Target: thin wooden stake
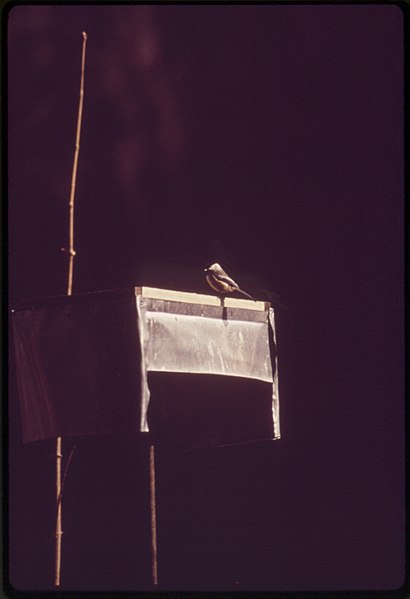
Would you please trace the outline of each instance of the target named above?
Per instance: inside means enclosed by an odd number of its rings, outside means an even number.
[[[83,38],[82,52],[81,69],[80,94],[79,103],[77,125],[74,158],[71,183],[69,205],[69,267],[68,278],[67,295],[72,295],[73,279],[73,274],[74,258],[76,253],[74,249],[74,203],[76,182],[78,161],[80,146],[80,139],[82,118],[84,91],[84,83],[85,61],[87,36],[86,32],[82,32]]]
[[[73,164],[69,204],[69,263],[67,293],[68,296],[72,295],[74,258],[76,253],[74,249],[74,201],[80,143],[80,139],[82,118],[84,91],[84,83],[85,61],[87,36],[86,32],[82,32],[83,37],[81,67],[80,93],[76,134],[74,160]],[[61,583],[61,563],[62,541],[62,486],[61,482],[62,446],[62,437],[56,438],[56,502],[57,506],[56,521],[55,546],[55,574],[54,585],[58,587]]]
[[[61,472],[62,450],[62,438],[58,437],[56,441],[56,490],[57,504],[56,527],[55,563],[55,586],[59,586],[61,578],[61,566],[62,530],[62,504],[60,499],[61,497]]]
[[[152,582],[155,587],[158,583],[157,552],[157,538],[156,515],[156,501],[155,478],[155,450],[153,445],[150,445],[149,452],[150,476],[150,501],[151,523],[151,551],[152,557],[151,566]]]

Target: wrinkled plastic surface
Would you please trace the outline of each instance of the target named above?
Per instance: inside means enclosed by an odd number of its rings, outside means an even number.
[[[162,302],[162,309],[158,309],[159,301],[137,296],[137,307],[143,326],[139,327],[146,371],[218,375],[249,378],[271,383],[272,387],[272,398],[273,438],[280,438],[278,381],[274,314],[271,307],[261,314],[244,310],[234,310],[224,313],[223,309],[192,310],[189,306],[185,312],[173,302]],[[147,420],[143,417],[141,424],[142,430],[148,430]],[[144,408],[148,407],[149,398],[146,398]],[[147,414],[146,409],[141,414]],[[212,314],[207,316],[204,312]]]
[[[129,433],[138,430],[140,419],[140,404],[139,399],[140,373],[135,366],[139,361],[138,339],[134,297],[121,294],[87,294],[65,298],[37,300],[31,308],[13,311],[12,326],[23,441],[28,442],[60,436],[76,436],[94,434],[106,434],[114,432]]]
[[[236,321],[177,314],[145,311],[147,322],[146,364],[148,371],[186,372],[204,374],[215,374],[253,378],[272,383],[272,369],[266,323]]]
[[[202,408],[206,416],[207,394],[214,393],[213,409],[229,421],[229,409],[236,428],[235,439],[247,439],[246,425],[251,409],[260,414],[254,419],[253,434],[263,430],[263,438],[279,438],[279,405],[274,316],[272,310],[228,309],[212,305],[192,304],[188,301],[167,301],[143,296],[134,289],[84,294],[69,297],[40,299],[12,312],[12,324],[23,437],[25,442],[60,436],[115,433],[148,432],[152,425],[159,432],[154,408],[149,426],[148,412],[154,381],[150,375],[169,373],[168,390],[175,388],[175,396],[167,392],[167,410],[176,412],[167,421],[177,428],[193,424],[182,412],[176,425],[177,397],[184,395],[184,380],[194,403],[196,394],[203,403]],[[246,395],[245,401],[248,416],[234,419],[235,405],[240,410],[240,394]],[[203,388],[201,394],[195,392],[195,386],[187,376],[197,375]],[[239,384],[237,379],[251,379],[262,382],[254,387]],[[223,378],[224,384],[214,387],[210,375]],[[271,416],[266,418],[266,401],[272,405]],[[224,387],[223,397],[218,396],[217,389]],[[213,415],[209,419],[210,427],[215,420]],[[223,431],[217,443],[223,443]]]

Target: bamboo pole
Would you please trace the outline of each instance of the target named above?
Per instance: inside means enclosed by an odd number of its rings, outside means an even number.
[[[74,157],[70,190],[69,209],[69,263],[67,293],[68,296],[72,295],[74,258],[76,254],[74,247],[74,203],[80,141],[83,106],[85,62],[87,36],[86,32],[82,32],[83,39],[81,65],[80,93],[79,102]],[[55,544],[55,571],[54,586],[59,587],[61,583],[61,564],[62,542],[62,485],[61,481],[62,451],[62,436],[56,438],[56,502],[57,506],[56,521]],[[64,475],[65,477],[68,467],[72,454],[71,452]]]
[[[80,141],[84,92],[84,83],[85,61],[87,36],[86,32],[82,32],[83,38],[81,68],[80,92],[78,114],[76,135],[74,159],[72,173],[69,204],[69,267],[68,278],[67,295],[72,295],[73,279],[73,274],[74,258],[76,253],[74,249],[74,203],[76,182],[78,161],[80,146]]]
[[[62,438],[58,437],[56,441],[56,497],[57,503],[56,526],[55,556],[55,580],[54,582],[55,586],[60,586],[61,576],[61,565],[62,533],[62,513],[61,492],[61,472],[62,450]]]
[[[151,563],[151,577],[153,585],[156,586],[158,582],[157,553],[157,537],[156,514],[156,500],[155,477],[155,450],[154,445],[150,445],[149,450],[150,480],[150,502],[151,524],[151,554],[152,558]]]

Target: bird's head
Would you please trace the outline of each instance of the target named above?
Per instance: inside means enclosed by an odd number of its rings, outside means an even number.
[[[221,270],[221,266],[217,263],[213,263],[213,264],[208,267],[209,268],[204,269],[204,272],[211,272]]]

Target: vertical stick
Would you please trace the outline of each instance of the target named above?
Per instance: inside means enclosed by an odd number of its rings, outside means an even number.
[[[154,446],[150,444],[149,452],[150,474],[150,500],[151,522],[151,546],[152,560],[151,564],[152,582],[155,587],[158,583],[157,558],[157,544],[156,511],[155,475],[155,455]]]
[[[74,249],[74,202],[78,160],[80,145],[80,139],[82,118],[84,91],[84,83],[85,61],[87,36],[86,32],[82,32],[83,37],[81,67],[80,92],[76,136],[74,159],[72,173],[69,204],[69,265],[68,276],[67,295],[72,295],[74,257],[76,253]],[[56,499],[57,507],[56,522],[55,545],[55,574],[54,585],[58,587],[61,583],[61,570],[62,532],[62,495],[61,474],[62,452],[62,437],[58,437],[56,441]]]
[[[62,504],[60,500],[61,492],[61,472],[62,450],[62,438],[58,437],[56,441],[56,492],[57,504],[56,527],[55,563],[55,586],[59,586],[61,577],[61,548],[62,526],[62,513],[61,508]]]
[[[82,118],[84,91],[84,82],[85,60],[87,36],[86,32],[82,32],[83,38],[82,52],[81,69],[80,94],[79,103],[77,125],[74,158],[71,183],[69,205],[69,267],[68,278],[67,295],[72,295],[74,258],[76,253],[74,249],[74,202],[76,181],[77,173],[78,159],[80,147],[80,139]]]

